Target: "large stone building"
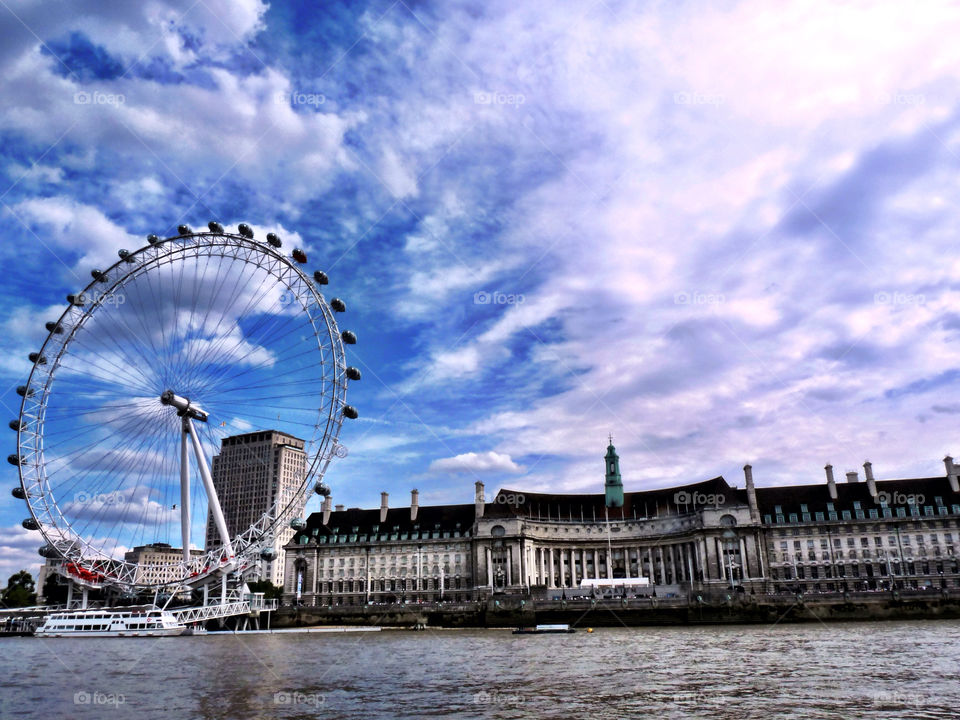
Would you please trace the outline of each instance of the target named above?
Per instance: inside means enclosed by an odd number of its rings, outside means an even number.
[[[182,581],[182,572],[178,564],[182,562],[183,558],[182,548],[171,547],[168,543],[159,543],[137,546],[125,553],[124,558],[126,562],[135,563],[137,567],[134,577],[134,582],[141,585],[160,585]],[[191,549],[191,556],[198,557],[203,555],[203,551],[196,549]]]
[[[231,538],[245,530],[275,506],[282,508],[298,497],[298,491],[304,480],[306,458],[303,440],[278,431],[265,430],[224,438],[221,444],[221,453],[213,458],[211,474]],[[288,527],[276,535],[272,546],[276,553],[275,560],[262,560],[262,578],[282,587],[284,580],[283,549],[295,532]],[[221,542],[209,512],[206,534],[206,548],[217,546]],[[302,506],[295,511],[298,516],[302,513]]]
[[[743,487],[734,487],[721,477],[671,488],[624,493],[616,451],[611,441],[604,459],[606,480],[603,494],[550,494],[501,489],[490,503],[485,500],[483,483],[476,483],[474,504],[420,507],[414,490],[409,507],[390,508],[384,492],[380,510],[332,509],[329,497],[287,547],[285,599],[309,605],[324,605],[482,599],[498,593],[524,594],[548,599],[582,594],[584,580],[623,581],[621,592],[664,595],[709,592],[820,592],[929,587],[960,587],[956,550],[960,544],[960,489],[952,459],[946,458],[945,477],[877,481],[868,462],[863,482],[855,471],[847,474],[847,483],[837,484],[828,465],[826,483],[783,487],[756,487],[748,464]]]

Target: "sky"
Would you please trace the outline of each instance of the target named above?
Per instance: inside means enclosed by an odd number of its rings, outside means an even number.
[[[942,456],[957,451],[960,261],[954,240],[960,228],[960,8],[951,3],[667,2],[657,3],[421,2],[265,3],[255,0],[48,3],[4,0],[0,4],[0,300],[0,406],[15,419],[29,360],[71,294],[87,284],[90,269],[114,263],[118,249],[141,247],[147,234],[173,235],[178,224],[250,223],[260,237],[273,230],[301,245],[348,307],[340,326],[358,333],[347,359],[364,373],[347,397],[361,415],[340,433],[349,453],[326,474],[336,503],[372,508],[386,490],[392,505],[405,505],[416,487],[422,504],[473,501],[473,485],[559,492],[600,491],[608,433],[614,438],[628,492],[723,476],[736,485],[749,461],[758,485],[822,482],[825,462],[843,472],[871,459],[877,478],[943,475]],[[39,561],[40,534],[22,529],[23,502],[0,495],[0,577]],[[5,485],[16,485],[16,469],[5,464]]]

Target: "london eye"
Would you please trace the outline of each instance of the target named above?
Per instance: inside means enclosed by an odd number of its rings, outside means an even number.
[[[78,581],[130,591],[166,585],[200,584],[216,574],[241,573],[271,556],[270,542],[286,528],[299,523],[308,492],[330,493],[321,480],[332,458],[346,454],[338,439],[343,420],[358,417],[346,400],[348,381],[360,379],[360,372],[345,363],[344,345],[356,343],[354,332],[339,329],[335,316],[347,310],[344,301],[323,295],[329,280],[322,270],[309,271],[303,249],[284,250],[282,238],[271,232],[261,242],[246,223],[231,233],[213,221],[202,233],[181,224],[177,235],[164,239],[151,234],[143,248],[119,251],[117,261],[108,268],[92,270],[90,284],[68,297],[66,310],[46,324],[47,338],[30,359],[33,365],[26,383],[16,390],[22,399],[19,416],[9,423],[17,435],[17,452],[7,459],[19,469],[20,484],[12,492],[30,508],[23,527],[41,532],[46,540],[40,555],[61,560],[61,572]],[[228,527],[209,465],[225,437],[265,428],[303,440],[303,465],[290,492],[279,494],[263,514],[246,527]],[[131,548],[159,543],[182,551],[149,576],[126,555]]]

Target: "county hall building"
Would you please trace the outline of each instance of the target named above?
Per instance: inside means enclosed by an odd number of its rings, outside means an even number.
[[[713,591],[756,593],[785,592],[831,592],[930,587],[960,589],[960,487],[952,458],[945,458],[945,476],[895,480],[875,480],[870,462],[864,464],[864,478],[853,470],[838,484],[828,464],[824,483],[781,487],[755,487],[750,466],[745,466],[743,487],[732,486],[722,477],[665,489],[624,492],[616,450],[611,442],[606,451],[604,492],[592,494],[551,494],[502,489],[488,501],[483,483],[476,482],[473,504],[421,506],[415,489],[408,506],[392,507],[385,492],[379,509],[345,509],[326,497],[322,511],[311,515],[285,548],[284,601],[312,606],[483,600],[500,593],[548,599],[582,595],[589,581],[638,595],[687,596]]]

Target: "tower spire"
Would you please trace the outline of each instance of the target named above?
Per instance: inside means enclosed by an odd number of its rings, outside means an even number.
[[[605,503],[606,507],[622,507],[624,503],[624,494],[619,465],[619,459],[612,441],[612,433],[604,460],[606,469],[605,478]]]

